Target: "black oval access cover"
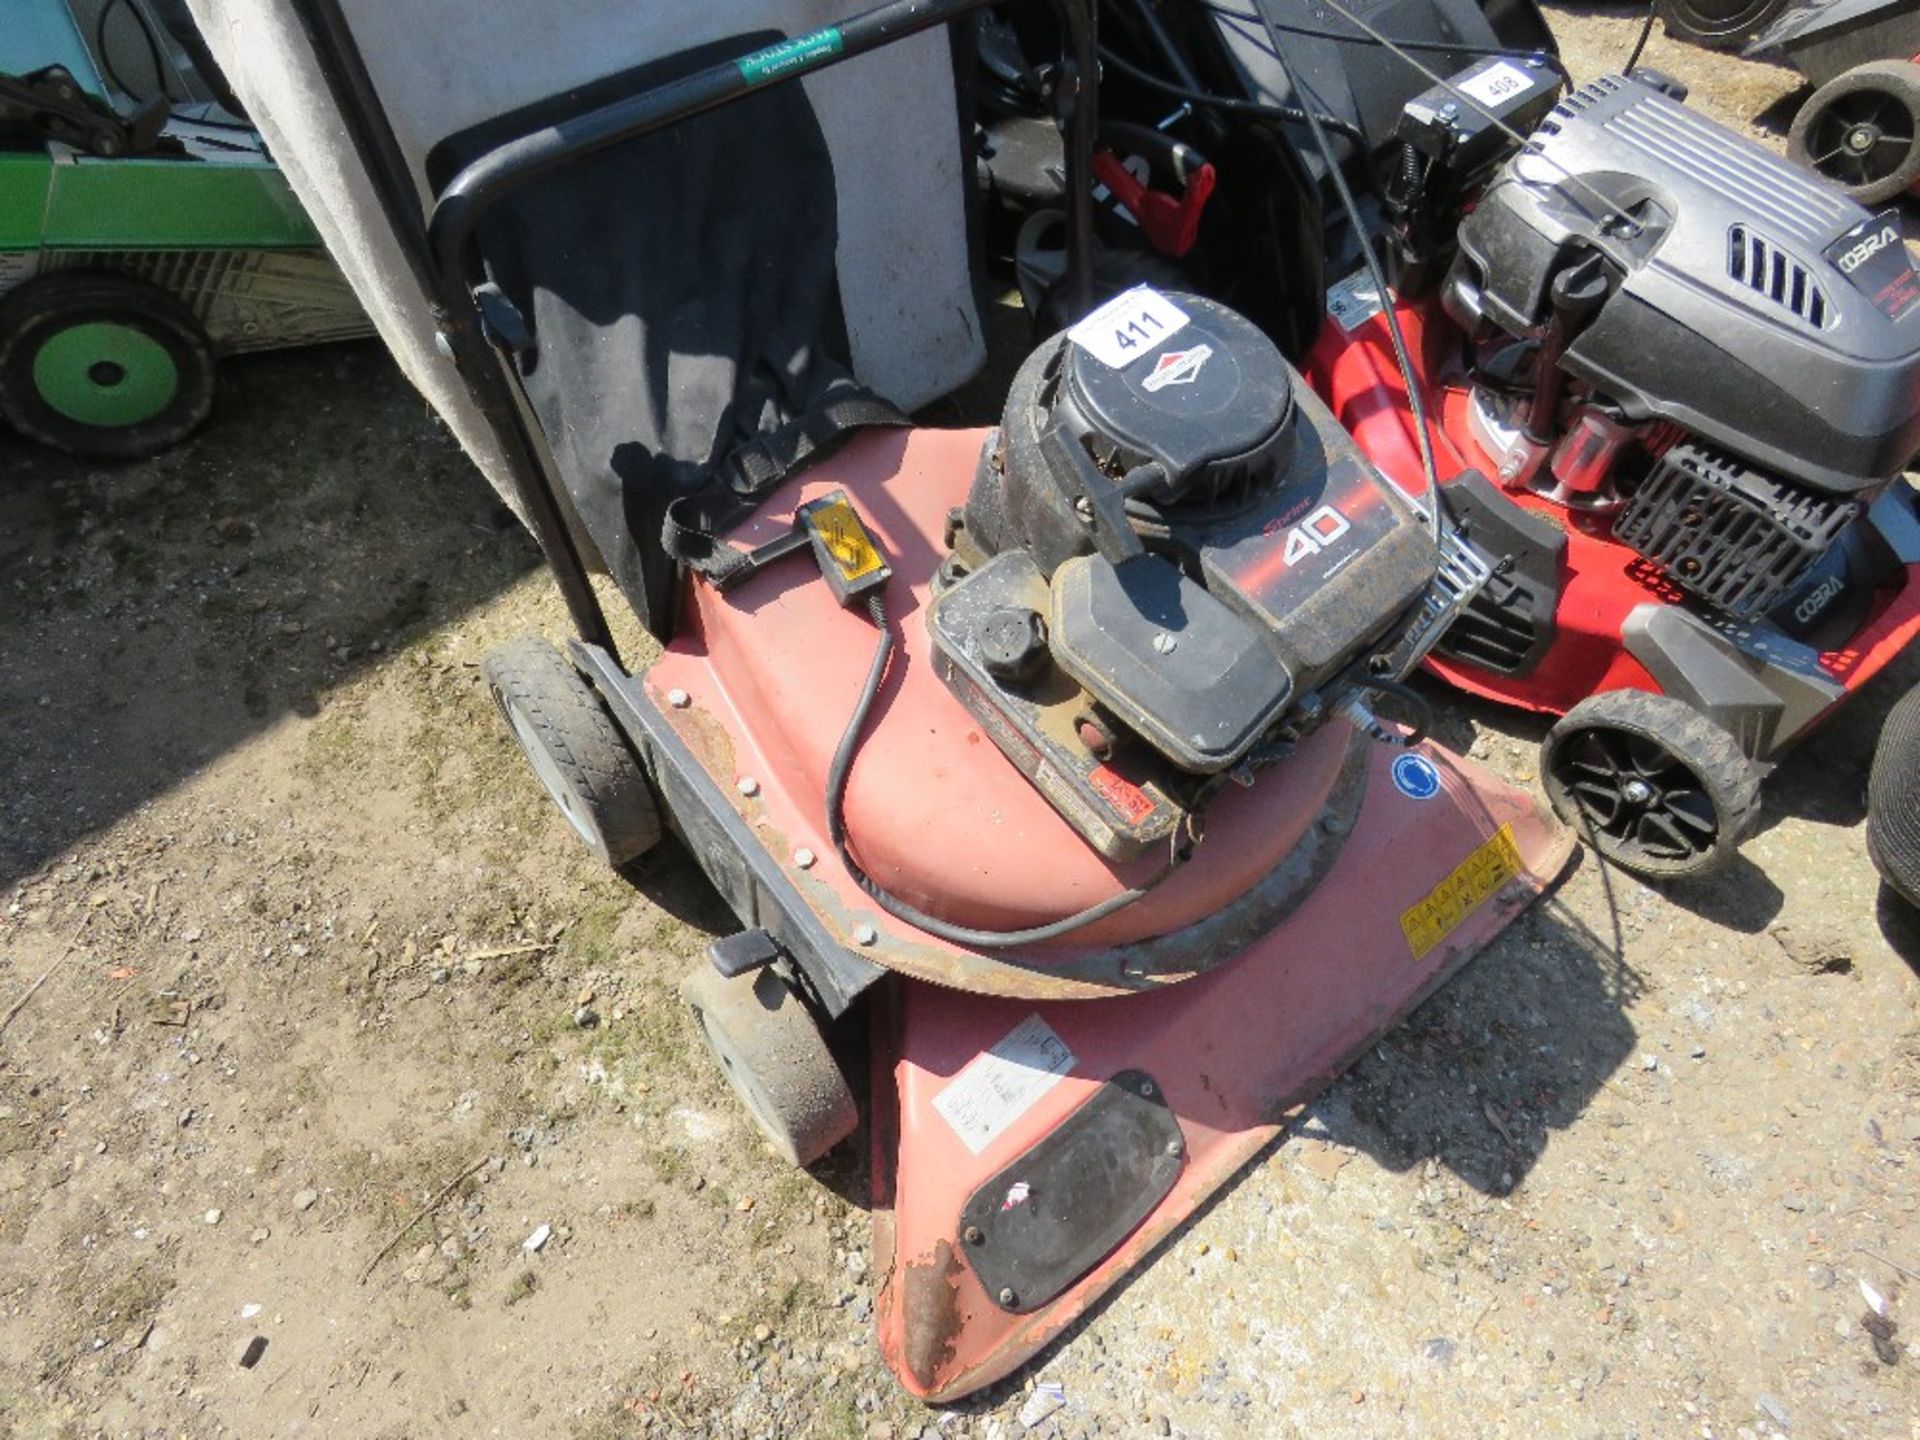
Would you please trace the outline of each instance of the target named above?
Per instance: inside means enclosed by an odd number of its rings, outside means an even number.
[[[1182,1133],[1157,1084],[1143,1071],[1124,1071],[1110,1078],[1051,1132],[973,1193],[962,1212],[961,1248],[992,1301],[1006,1312],[1025,1314],[1047,1305],[1083,1277],[1146,1219],[1171,1190],[1186,1160]]]

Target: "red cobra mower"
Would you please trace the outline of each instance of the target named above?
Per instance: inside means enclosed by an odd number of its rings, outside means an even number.
[[[1622,866],[1653,877],[1700,874],[1728,859],[1757,808],[1757,785],[1790,746],[1920,634],[1920,498],[1900,473],[1920,443],[1920,292],[1895,211],[1876,216],[1641,81],[1608,76],[1569,95],[1482,186],[1441,183],[1462,205],[1456,246],[1439,296],[1386,293],[1418,376],[1431,443],[1462,524],[1499,573],[1431,660],[1434,669],[1463,690],[1562,716],[1543,744],[1540,774],[1556,809]],[[1408,484],[1418,475],[1418,449],[1380,289],[1364,273],[1343,282],[1306,368],[1373,460]],[[1429,175],[1396,196],[1401,235],[1440,230],[1420,209]],[[1457,90],[1462,113],[1487,93],[1472,73],[1408,106],[1431,116]]]
[[[1806,173],[1690,111],[1659,76],[1604,77],[1567,95],[1551,55],[1505,52],[1490,18],[1479,36],[1455,14],[1426,42],[1388,35],[1342,0],[1328,0],[1338,32],[1284,0],[1166,6],[1117,0],[1102,38],[1111,47],[1104,113],[1136,121],[1181,100],[1162,127],[1191,171],[1217,154],[1250,152],[1253,134],[1315,163],[1271,168],[1262,203],[1249,202],[1252,166],[1218,165],[1218,195],[1236,197],[1235,230],[1292,231],[1304,215],[1346,211],[1289,273],[1327,269],[1326,299],[1258,312],[1369,458],[1408,493],[1424,494],[1429,475],[1492,574],[1428,662],[1458,688],[1561,718],[1544,742],[1540,774],[1556,810],[1613,861],[1646,877],[1698,876],[1727,861],[1758,810],[1759,783],[1790,746],[1920,634],[1920,499],[1900,474],[1920,444],[1920,290],[1896,211],[1872,214]],[[1391,74],[1351,97],[1326,83],[1328,47],[1390,58],[1405,98],[1385,105]],[[1222,257],[1253,244],[1203,214],[1186,272],[1213,280]],[[1353,182],[1376,190],[1371,210],[1354,201]],[[1316,175],[1289,190],[1286,173]]]
[[[903,0],[801,35],[723,32],[687,52],[686,11],[581,3],[494,12],[488,37],[560,96],[473,98],[438,59],[458,28],[395,0],[235,0],[229,73],[350,257],[400,256],[406,269],[347,263],[388,336],[533,520],[580,631],[569,656],[524,640],[486,662],[495,696],[543,782],[585,840],[620,864],[673,828],[741,919],[685,988],[728,1078],[774,1145],[806,1164],[856,1128],[854,1099],[824,1032],[869,1000],[879,1333],[887,1361],[914,1395],[949,1400],[1007,1373],[1085,1310],[1275,1135],[1287,1118],[1514,917],[1564,864],[1572,839],[1527,797],[1373,713],[1486,575],[1456,534],[1378,475],[1261,332],[1222,305],[1136,289],[1042,344],[1022,369],[996,429],[919,430],[859,379],[861,294],[838,223],[869,178],[843,149],[882,136],[876,164],[913,155],[902,135],[933,135],[936,185],[887,190],[867,223],[961,212],[962,155],[944,30],[978,0]],[[1067,61],[1054,72],[1072,174],[1087,179],[1093,124],[1091,30],[1080,0],[1059,0]],[[637,675],[620,661],[581,557],[591,544],[664,649]],[[897,326],[941,274],[894,258],[884,308]],[[1066,294],[1086,296],[1086,200],[1073,217]],[[875,92],[887,125],[843,124]],[[836,67],[859,58],[861,85],[836,90]]]

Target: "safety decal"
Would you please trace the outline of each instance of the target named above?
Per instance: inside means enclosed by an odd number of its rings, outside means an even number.
[[[1150,286],[1140,284],[1102,305],[1068,331],[1068,338],[1109,368],[1121,369],[1148,353],[1187,325],[1190,317],[1168,298]]]
[[[933,1098],[933,1106],[973,1155],[978,1155],[1076,1066],[1076,1058],[1059,1035],[1035,1012],[988,1050],[975,1057]]]
[[[1136,785],[1104,764],[1095,766],[1089,774],[1089,784],[1126,823],[1137,826],[1153,815],[1156,806],[1154,800]]]
[[[1391,767],[1391,778],[1397,790],[1408,798],[1420,801],[1430,800],[1439,794],[1441,787],[1440,772],[1433,762],[1419,754],[1408,753],[1397,756]]]
[[[1499,831],[1476,849],[1423,899],[1404,912],[1401,918],[1402,929],[1415,960],[1423,959],[1445,940],[1470,914],[1525,869],[1509,825],[1503,825]]]
[[[1367,269],[1363,268],[1328,288],[1326,299],[1326,311],[1344,333],[1350,334],[1384,310],[1380,290],[1373,282]]]

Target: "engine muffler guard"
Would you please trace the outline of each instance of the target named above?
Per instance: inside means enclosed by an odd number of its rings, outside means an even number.
[[[1513,920],[1562,869],[1573,843],[1529,798],[1441,751],[1420,747],[1441,784],[1423,800],[1393,783],[1394,753],[1374,754],[1357,823],[1332,870],[1292,916],[1229,963],[1162,992],[1055,1004],[989,999],[921,983],[902,984],[875,1039],[873,1148],[876,1261],[883,1279],[875,1315],[883,1354],[905,1389],[929,1401],[949,1401],[1004,1376],[1063,1331],[1280,1132],[1290,1112],[1327,1085]]]

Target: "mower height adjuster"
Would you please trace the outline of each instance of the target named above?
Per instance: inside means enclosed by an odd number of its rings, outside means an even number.
[[[753,928],[717,940],[708,946],[707,954],[716,971],[725,978],[732,979],[763,968],[781,958],[784,952],[773,936],[763,929]]]

